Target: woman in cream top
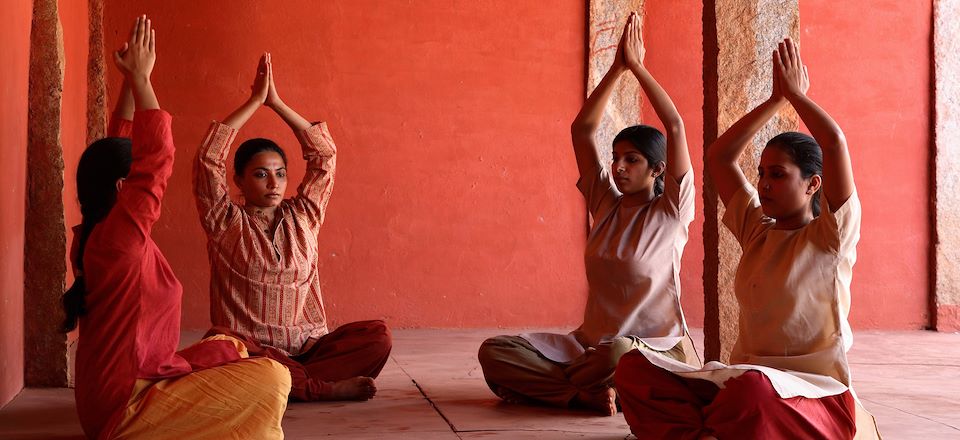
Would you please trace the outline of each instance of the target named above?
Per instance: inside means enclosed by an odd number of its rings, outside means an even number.
[[[805,94],[810,84],[797,47],[787,38],[774,53],[774,83],[771,98],[738,121],[707,150],[706,166],[727,209],[723,221],[744,250],[735,278],[735,292],[740,308],[739,335],[731,356],[732,366],[712,361],[700,370],[653,353],[630,353],[623,357],[615,376],[625,416],[633,432],[656,438],[815,438],[832,439],[853,438],[860,420],[862,437],[877,434],[870,415],[859,409],[852,391],[846,352],[853,342],[847,320],[850,304],[850,284],[859,236],[861,212],[843,132],[834,120]],[[757,190],[749,184],[737,161],[760,128],[789,101],[814,136],[789,131],[769,140],[760,160]]]
[[[661,351],[676,359],[684,359],[680,342],[687,333],[679,303],[679,272],[680,260],[694,213],[695,197],[693,179],[682,119],[668,95],[644,67],[639,19],[631,14],[611,68],[583,106],[571,129],[580,178],[577,186],[583,194],[593,222],[587,241],[584,259],[589,289],[583,324],[570,334],[539,333],[489,338],[480,348],[479,359],[491,391],[508,401],[529,401],[564,407],[582,405],[612,416],[617,410],[612,375],[620,355],[636,347]],[[625,128],[613,141],[612,163],[604,158],[608,153],[597,145],[595,137],[608,100],[618,79],[629,70],[635,75],[666,129],[666,136],[657,129],[643,125]]]

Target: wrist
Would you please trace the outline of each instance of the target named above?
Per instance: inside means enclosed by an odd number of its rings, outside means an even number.
[[[616,76],[618,77],[624,74],[629,70],[626,65],[620,63],[616,63],[612,65],[608,71],[608,75]]]
[[[125,82],[124,86],[134,88],[139,86],[150,85],[150,78],[149,74],[137,73],[131,73],[125,76]]]

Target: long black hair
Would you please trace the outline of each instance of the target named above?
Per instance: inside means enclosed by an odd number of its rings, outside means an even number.
[[[274,152],[280,155],[285,166],[287,162],[287,159],[284,151],[281,147],[271,140],[263,138],[253,138],[242,143],[235,152],[234,161],[234,171],[236,176],[242,176],[246,166],[253,157],[258,154],[264,152]]]
[[[107,216],[115,203],[117,194],[116,181],[129,175],[132,160],[130,139],[110,137],[98,140],[91,144],[82,154],[77,169],[77,188],[82,217],[78,240],[75,280],[73,284],[63,295],[62,304],[66,315],[61,331],[68,332],[76,328],[80,316],[86,314],[85,297],[86,293],[85,276],[83,269],[83,254],[88,239],[95,226]]]
[[[614,145],[621,141],[628,141],[638,151],[645,157],[650,167],[654,169],[659,162],[666,162],[666,138],[662,132],[652,126],[644,125],[635,125],[621,130],[614,139],[612,143]],[[657,197],[664,192],[664,172],[656,177],[654,185],[654,192]]]
[[[801,175],[804,179],[808,179],[815,175],[823,175],[823,162],[822,149],[812,136],[798,132],[783,132],[768,141],[766,147],[775,147],[786,153],[801,171]],[[822,187],[812,196],[811,205],[814,217],[818,217],[821,211],[820,198]]]

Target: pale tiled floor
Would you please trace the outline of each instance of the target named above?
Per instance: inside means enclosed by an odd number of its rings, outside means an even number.
[[[510,405],[502,403],[491,394],[483,381],[476,358],[476,350],[482,340],[489,336],[512,332],[501,330],[399,330],[394,332],[395,344],[392,358],[378,380],[379,395],[369,402],[291,404],[283,422],[288,439],[468,439],[586,439],[607,440],[632,438],[622,416],[598,417],[587,413]],[[850,355],[856,387],[864,404],[877,418],[885,439],[916,439],[931,440],[960,438],[960,335],[919,332],[859,332]],[[49,439],[62,440],[82,438],[70,389],[31,389],[24,392],[0,411],[0,439]],[[191,334],[184,339],[195,340],[197,335]]]

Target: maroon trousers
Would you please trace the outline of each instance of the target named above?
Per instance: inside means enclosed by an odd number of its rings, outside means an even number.
[[[633,433],[639,438],[659,438],[699,440],[702,436],[711,435],[721,439],[852,439],[856,431],[855,420],[855,403],[850,392],[816,399],[803,397],[781,398],[765,375],[756,371],[751,371],[725,382],[723,390],[707,380],[683,378],[652,364],[640,352],[632,351],[621,358],[615,373],[615,384],[625,418]]]
[[[391,334],[383,321],[374,320],[348,323],[325,335],[304,353],[291,357],[273,347],[265,347],[247,336],[240,335],[224,327],[214,327],[205,335],[224,334],[237,338],[243,342],[251,356],[264,356],[281,363],[290,370],[292,381],[290,396],[291,400],[304,401],[324,400],[330,396],[333,382],[359,376],[376,377],[380,372],[388,359],[392,346]]]

